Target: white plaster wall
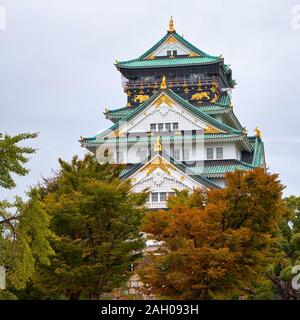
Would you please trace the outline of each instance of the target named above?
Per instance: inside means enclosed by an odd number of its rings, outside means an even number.
[[[167,51],[170,51],[177,50],[177,55],[185,55],[190,53],[190,50],[189,50],[179,43],[177,42],[178,43],[169,42],[171,43],[166,43],[161,45],[153,54],[155,56],[167,56]]]
[[[235,142],[231,142],[233,143],[209,143],[205,144],[205,158],[207,161],[207,148],[214,148],[214,160],[217,160],[216,155],[216,148],[219,147],[223,147],[223,159],[235,159],[239,160],[240,158],[240,152]]]
[[[207,160],[207,148],[214,148],[214,156],[213,160],[220,160],[216,158],[216,147],[223,147],[223,159],[234,159],[241,160],[241,151],[238,146],[234,143],[208,143],[203,145],[203,141],[197,141],[196,147],[192,152],[192,144],[185,142],[184,144],[184,148],[189,150],[189,161],[200,161]],[[138,150],[144,151],[148,154],[148,145],[137,145],[129,145],[128,148],[124,145],[119,145],[119,152],[123,152],[123,163],[138,163],[142,161],[139,155]],[[183,161],[183,147],[180,141],[174,144],[174,150],[179,150],[180,156],[179,161]],[[171,155],[170,147],[170,143],[162,143],[164,151],[170,155]],[[114,162],[116,159],[116,153],[117,149],[113,146],[109,146],[110,151],[113,155]],[[155,143],[154,141],[151,146],[152,153],[153,152]]]
[[[177,122],[179,126],[177,130],[199,130],[205,128],[207,125],[201,120],[193,116],[184,109],[176,105],[175,104],[171,107],[166,104],[162,104],[160,107],[150,106],[142,113],[136,117],[136,118],[129,122],[127,127],[124,131],[132,133],[135,132],[143,132],[150,131],[150,123],[172,123]]]

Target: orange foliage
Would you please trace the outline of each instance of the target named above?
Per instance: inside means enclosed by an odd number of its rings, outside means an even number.
[[[276,234],[283,217],[284,207],[281,197],[283,188],[278,179],[277,175],[265,173],[262,168],[248,172],[237,171],[226,175],[227,185],[225,189],[203,191],[199,189],[190,194],[185,192],[177,194],[170,202],[168,211],[155,211],[146,214],[142,226],[143,231],[152,234],[155,239],[165,243],[155,252],[148,255],[144,267],[140,272],[142,279],[152,290],[154,294],[175,299],[197,299],[230,298],[238,297],[262,276],[267,265],[272,259],[272,245],[276,239]]]

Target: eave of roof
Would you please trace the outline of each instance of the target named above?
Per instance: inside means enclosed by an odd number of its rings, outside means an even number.
[[[169,67],[182,67],[192,65],[203,65],[221,62],[223,60],[219,58],[203,57],[185,57],[171,58],[170,58],[142,60],[138,59],[128,60],[130,61],[124,61],[116,63],[117,68],[130,69],[148,68]]]
[[[217,114],[226,113],[230,112],[232,108],[230,104],[230,99],[228,95],[222,95],[217,102],[195,106],[196,107],[200,109],[202,111],[209,114]],[[130,107],[126,106],[126,107],[108,110],[104,113],[106,117],[107,118],[113,121],[121,120],[123,118],[132,112],[134,109]]]
[[[231,159],[227,160],[208,160],[204,161],[204,166],[196,166],[190,169],[193,171],[197,174],[203,174],[203,175],[211,177],[217,175],[223,175],[228,172],[232,172],[236,170],[244,170],[246,171],[254,169],[255,167],[251,165],[235,159]]]
[[[102,138],[97,138],[97,136],[86,138],[80,142],[84,145],[95,146],[100,145],[104,143],[108,145],[111,144],[113,145],[117,143],[119,144],[126,143],[132,144],[132,143],[136,144],[137,143],[142,145],[157,141],[157,136],[142,136],[138,137],[134,135],[129,137],[119,137],[106,139]],[[244,134],[224,133],[205,133],[204,138],[205,142],[225,142],[240,141],[244,140],[245,136]],[[204,137],[201,135],[161,135],[161,142],[180,141],[184,140],[185,141],[190,140],[192,141],[197,139],[201,139]],[[164,134],[166,133],[162,132]]]
[[[228,172],[233,172],[236,170],[240,170],[247,171],[255,169],[257,167],[235,159],[231,159],[227,160],[207,160],[203,161],[203,165],[200,166],[188,167],[190,176],[196,179],[200,177],[203,178],[218,178],[223,177]],[[128,178],[136,172],[143,166],[144,166],[145,162],[134,165],[131,165],[125,168],[122,172],[121,177],[124,178]],[[181,166],[182,165],[185,171],[186,170],[186,166],[182,164],[177,163],[173,165]]]

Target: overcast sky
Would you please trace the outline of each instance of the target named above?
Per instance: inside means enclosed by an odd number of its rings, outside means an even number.
[[[300,194],[298,183],[300,176],[300,129],[299,125],[300,91],[300,30],[297,26],[298,19],[294,14],[294,25],[292,10],[300,5],[300,1],[279,0],[275,1],[263,0],[162,1],[155,0],[147,1],[49,0],[0,0],[0,7],[6,10],[6,28],[0,30],[0,132],[15,134],[22,132],[39,132],[39,138],[29,144],[39,149],[27,166],[32,170],[28,176],[17,178],[18,187],[9,191],[1,190],[1,199],[23,194],[28,187],[51,174],[51,170],[58,168],[58,156],[69,161],[74,154],[82,156],[85,152],[78,143],[79,136],[91,136],[111,125],[102,113],[105,107],[116,108],[125,106],[126,97],[121,88],[120,74],[113,65],[114,61],[136,58],[148,49],[166,33],[170,15],[174,17],[176,31],[203,51],[213,55],[223,54],[226,63],[231,65],[237,85],[233,92],[234,111],[242,124],[246,126],[251,134],[256,126],[261,129],[265,143],[267,165],[271,172],[279,173],[282,181],[287,186],[285,194]]]

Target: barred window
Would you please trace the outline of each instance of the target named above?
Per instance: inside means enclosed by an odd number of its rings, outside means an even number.
[[[166,123],[165,126],[165,130],[167,131],[171,131],[171,123]]]
[[[156,192],[154,193],[152,193],[152,202],[158,202],[158,193]]]
[[[150,131],[156,131],[156,124],[152,124],[154,123],[150,124]]]
[[[213,148],[207,148],[207,159],[209,160],[213,159]]]
[[[217,147],[216,150],[216,158],[219,159],[223,159],[223,147]]]
[[[163,131],[164,124],[162,123],[158,123],[158,131]]]
[[[173,130],[178,130],[179,126],[178,127],[178,122],[174,123],[173,124]]]
[[[167,197],[167,193],[165,192],[161,192],[160,195],[160,201],[166,201]]]

